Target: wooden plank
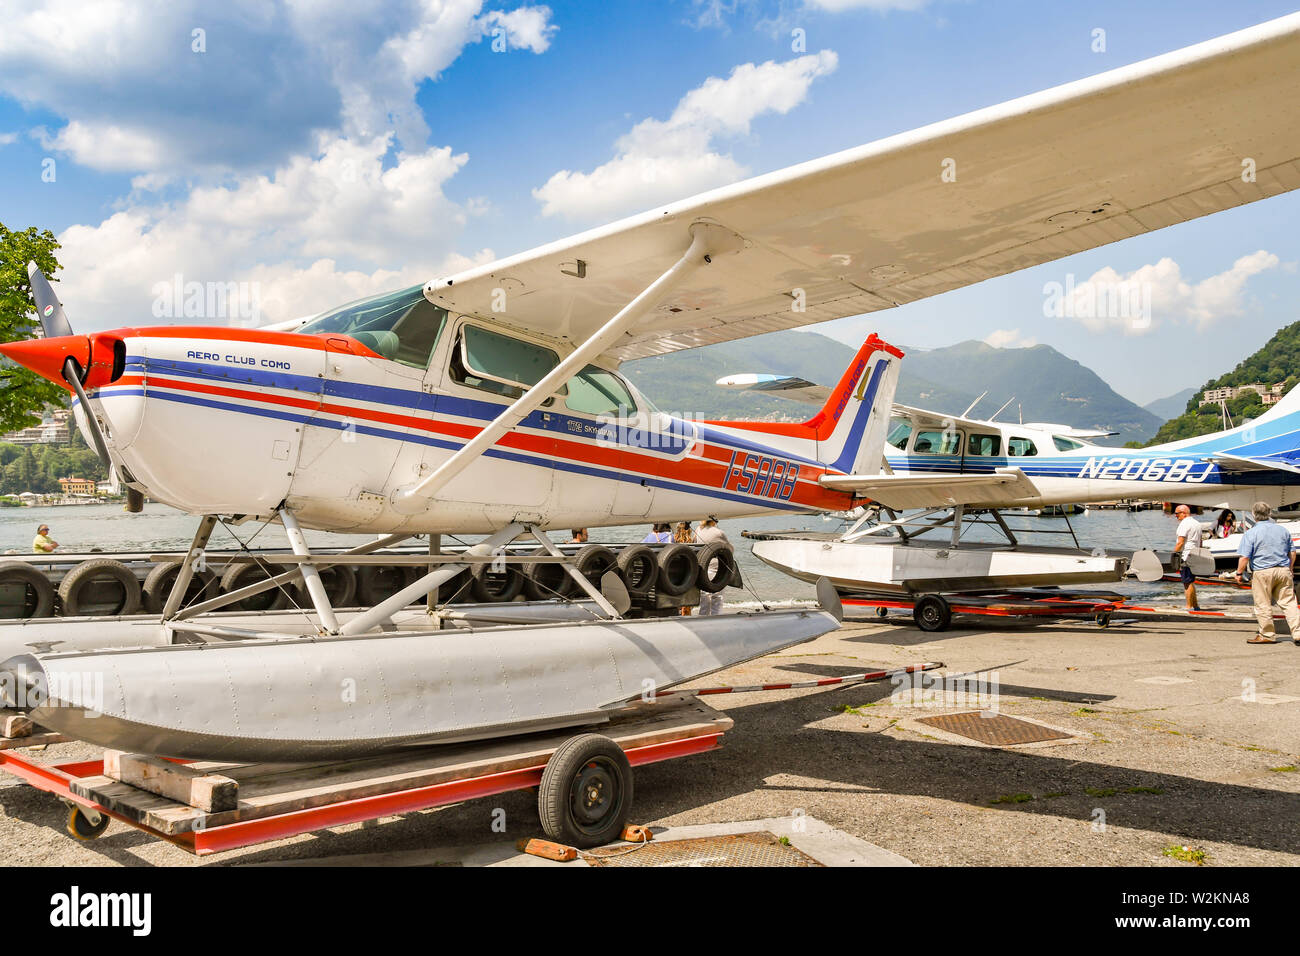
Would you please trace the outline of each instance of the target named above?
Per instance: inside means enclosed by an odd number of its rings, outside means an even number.
[[[180,764],[149,755],[126,753],[115,750],[106,750],[103,758],[104,776],[207,812],[235,810],[238,799],[238,784],[228,777],[195,769],[192,765]]]
[[[426,748],[411,753],[316,765],[200,763],[187,765],[196,776],[218,773],[238,784],[237,808],[208,812],[140,790],[107,777],[87,779],[76,792],[98,802],[113,800],[107,807],[168,836],[347,801],[497,773],[543,766],[561,743],[583,730],[571,729],[484,742]],[[733,721],[695,697],[679,701],[639,702],[596,729],[615,740],[624,750],[729,730]]]
[[[11,738],[0,738],[0,751],[40,746],[71,741],[72,738],[53,732],[34,727],[32,733],[25,737]]]
[[[9,738],[23,738],[31,735],[34,725],[32,721],[25,713],[7,709],[0,709],[0,737]]]

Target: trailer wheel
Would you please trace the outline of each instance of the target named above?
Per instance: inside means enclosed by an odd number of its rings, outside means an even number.
[[[879,606],[875,608],[876,616],[883,619],[888,617],[888,608],[884,606]]]
[[[556,750],[544,769],[538,795],[539,815],[543,829],[549,838],[566,845],[588,848],[606,844],[618,838],[622,832],[632,803],[633,785],[631,768],[625,753],[613,740],[599,734],[583,734],[568,739]]]
[[[24,619],[48,617],[54,615],[55,594],[53,586],[44,574],[24,562],[18,561],[0,562],[0,619]]]
[[[1096,625],[1100,628],[1108,628],[1111,622],[1111,613],[1100,613],[1096,615],[1095,620]]]
[[[103,834],[108,827],[111,819],[108,815],[91,811],[95,819],[93,823],[90,815],[80,807],[75,805],[70,808],[67,823],[67,831],[75,838],[82,841],[88,841],[96,839]]]
[[[947,629],[951,622],[951,607],[945,599],[938,595],[924,595],[915,603],[913,613],[914,621],[922,631],[931,632],[939,632]]]

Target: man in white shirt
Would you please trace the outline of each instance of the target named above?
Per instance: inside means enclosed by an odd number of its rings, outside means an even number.
[[[1189,554],[1199,551],[1202,545],[1203,530],[1199,521],[1193,518],[1189,507],[1185,504],[1177,506],[1174,513],[1180,519],[1176,531],[1177,538],[1174,550],[1182,555],[1184,563],[1180,570],[1180,576],[1186,592],[1186,605],[1189,610],[1199,610],[1195,584],[1195,576],[1187,566],[1186,561]]]

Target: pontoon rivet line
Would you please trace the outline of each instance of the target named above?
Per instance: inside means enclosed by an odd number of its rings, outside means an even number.
[[[430,498],[563,386],[574,375],[613,345],[622,334],[660,301],[674,285],[705,263],[706,255],[743,249],[743,240],[732,231],[714,223],[696,222],[691,227],[692,240],[687,250],[677,261],[538,382],[506,408],[476,436],[454,453],[429,475],[408,489],[400,489],[392,495],[391,506],[400,513],[415,514],[427,509]]]
[[[321,629],[327,633],[335,633],[338,628],[338,622],[317,567],[310,563],[298,566],[314,607],[320,618]],[[311,553],[296,519],[288,508],[281,508],[279,514],[281,523],[285,530],[291,549],[299,556],[310,556]]]
[[[464,570],[472,563],[478,563],[471,560],[465,563],[445,565],[425,576],[339,627],[336,632],[339,636],[351,636],[361,634],[388,621],[394,614],[426,595]],[[524,526],[513,522],[483,541],[464,552],[466,558],[491,558],[496,548],[510,543],[523,532]]]

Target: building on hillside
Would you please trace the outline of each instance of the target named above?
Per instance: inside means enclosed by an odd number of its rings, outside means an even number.
[[[70,433],[66,418],[62,421],[52,421],[5,434],[4,440],[14,444],[25,445],[48,444],[67,444],[70,440]]]
[[[66,495],[94,495],[96,491],[96,482],[92,479],[73,477],[58,478],[61,492]]]
[[[1259,394],[1263,405],[1269,406],[1280,400],[1283,394],[1285,383],[1277,383],[1270,386],[1259,383],[1253,383],[1240,386],[1230,386],[1208,389],[1203,392],[1198,404],[1203,406],[1237,398],[1246,390],[1252,390]]]

